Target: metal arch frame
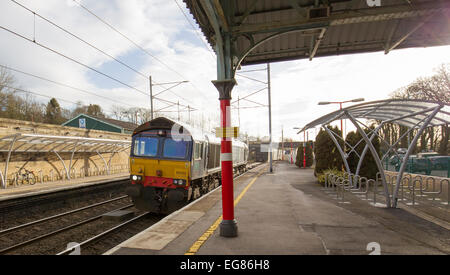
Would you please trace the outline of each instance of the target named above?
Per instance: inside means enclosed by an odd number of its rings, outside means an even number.
[[[362,154],[361,152],[360,160],[359,160],[355,174],[355,175],[359,176],[359,174],[364,158],[366,154],[369,149],[369,147],[367,143],[364,148]],[[372,134],[369,140],[371,144],[375,136],[378,136],[378,132],[385,123],[383,121],[378,127],[374,129]]]
[[[65,170],[67,179],[70,180],[71,178],[70,172],[72,168],[72,164],[75,153],[81,150],[86,153],[87,152],[96,153],[106,162],[101,154],[108,153],[113,153],[109,161],[106,165],[107,173],[110,174],[110,168],[112,156],[117,153],[127,150],[131,147],[131,141],[78,137],[58,136],[54,136],[30,134],[23,134],[20,133],[6,136],[0,138],[0,142],[4,142],[7,143],[0,148],[0,152],[6,152],[7,154],[4,172],[0,171],[1,188],[5,189],[7,185],[9,164],[12,153],[17,152],[50,153],[54,153],[61,162]],[[61,153],[70,153],[71,155],[68,168],[64,161],[65,160],[61,157]],[[19,142],[24,142],[16,147],[13,147]],[[30,146],[26,147],[27,144],[33,144]],[[56,149],[59,147],[63,147],[58,150]]]
[[[403,104],[395,102],[397,100],[387,100],[385,101],[378,101],[360,104],[346,108],[340,111],[333,112],[318,119],[304,127],[299,133],[320,124],[327,125],[334,121],[342,118],[346,118],[350,119],[361,135],[366,143],[365,147],[360,157],[355,175],[359,175],[360,170],[364,157],[370,149],[377,165],[383,184],[387,207],[396,209],[397,205],[399,188],[407,163],[407,161],[419,138],[426,128],[432,126],[438,126],[449,122],[448,119],[450,113],[442,108],[447,106],[439,102],[415,101],[411,103],[407,102]],[[387,184],[382,161],[392,150],[399,157],[398,153],[393,149],[399,143],[402,138],[411,133],[415,129],[419,129],[408,147],[407,154],[402,158],[402,164],[396,182],[395,188],[393,194],[389,194],[389,189]],[[401,125],[407,119],[412,119],[416,121],[408,126],[408,130],[402,135],[391,145],[381,138],[379,139],[389,148],[385,155],[380,159],[372,143],[374,136],[380,137],[378,133],[382,126],[388,123],[395,123]],[[396,116],[393,112],[373,130],[366,134],[361,125],[367,128],[370,128],[355,117],[373,120],[380,108],[388,105],[393,102],[397,106],[408,106],[414,109],[405,114],[404,112]],[[338,148],[345,163],[347,157],[343,152],[333,133],[327,132],[330,136]],[[433,106],[426,106],[429,102]],[[346,170],[350,175],[349,169]],[[400,100],[404,102],[409,100]],[[367,108],[373,108],[368,110]]]
[[[17,133],[16,135],[14,135],[13,139],[10,144],[6,161],[5,168],[5,174],[1,177],[2,181],[2,188],[5,189],[6,187],[7,182],[7,178],[8,174],[7,175],[9,163],[13,147],[19,136]]]
[[[366,144],[370,150],[375,161],[380,174],[384,190],[386,202],[386,206],[390,208],[391,206],[392,208],[391,201],[388,185],[387,185],[385,172],[380,159],[376,150],[371,141],[373,139],[369,139],[367,135],[363,129],[361,127],[356,119],[347,111],[345,111],[346,116],[347,116],[357,129],[360,134],[363,138],[365,140]]]
[[[328,134],[336,146],[339,152],[344,163],[346,169],[349,176],[349,180],[351,186],[352,185],[351,172],[347,159],[347,156],[340,145],[336,138],[331,130],[327,127],[329,125],[322,125],[322,127]]]
[[[413,150],[416,145],[419,138],[422,134],[425,129],[429,125],[431,121],[436,115],[444,106],[445,105],[440,105],[436,107],[433,111],[427,118],[423,125],[420,127],[418,132],[413,139],[403,159],[402,164],[398,173],[397,178],[395,189],[393,195],[393,207],[397,207],[398,203],[398,194],[400,185],[405,169],[406,169],[407,161]]]
[[[282,35],[298,32],[304,31],[315,30],[321,30],[321,34],[322,38],[318,40],[311,50],[310,60],[314,57],[317,50],[314,46],[318,46],[323,37],[324,36],[323,35],[329,26],[329,24],[321,23],[314,23],[311,25],[300,28],[296,26],[294,29],[282,31],[276,33],[268,36],[255,43],[254,41],[250,40],[250,47],[243,51],[240,56],[235,68],[239,68],[242,63],[247,56],[254,50],[265,43],[273,39]]]

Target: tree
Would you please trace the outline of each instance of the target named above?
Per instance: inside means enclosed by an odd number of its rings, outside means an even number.
[[[60,106],[58,102],[55,98],[52,98],[48,103],[46,107],[45,120],[46,123],[53,124],[61,124],[65,121],[62,115],[62,111]]]
[[[342,170],[343,162],[340,154],[336,146],[326,131],[321,129],[316,138],[314,150],[315,156],[316,158],[315,175],[321,174],[323,170],[331,169]],[[329,129],[341,137],[341,131],[336,127],[327,126]],[[341,147],[343,147],[343,141],[340,139],[338,141]]]
[[[440,65],[440,66],[435,69],[435,75],[428,77],[423,77],[419,78],[408,86],[399,89],[390,95],[392,98],[403,99],[415,99],[433,101],[450,104],[450,63]],[[420,138],[420,146],[417,151],[423,151],[429,148],[438,152],[443,155],[447,155],[449,152],[449,145],[450,130],[448,124],[440,127],[440,129],[436,128],[430,128],[425,131]]]
[[[105,116],[105,115],[102,110],[102,109],[99,105],[95,104],[90,104],[87,108],[87,115],[93,116],[96,117],[104,118]]]

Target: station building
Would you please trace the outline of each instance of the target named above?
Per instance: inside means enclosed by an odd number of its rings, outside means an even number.
[[[132,134],[134,130],[138,125],[133,123],[107,118],[103,118],[91,116],[85,114],[81,114],[69,120],[62,124],[62,126],[77,127],[75,128],[90,129],[98,130],[126,134]]]

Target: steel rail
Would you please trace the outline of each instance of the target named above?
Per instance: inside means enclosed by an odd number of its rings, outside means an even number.
[[[57,234],[74,228],[91,222],[102,218],[105,213],[100,215],[84,220],[68,226],[61,228],[45,234],[17,244],[4,248],[0,250],[0,254],[4,254],[5,253],[19,248],[43,239]],[[134,204],[132,204],[116,209],[115,210],[106,212],[107,213],[115,211],[117,211],[129,208],[134,206]]]
[[[79,247],[79,248],[95,241],[105,236],[106,235],[111,233],[129,224],[150,214],[150,212],[146,212],[125,222],[107,230],[87,240],[86,240],[74,247],[69,248],[55,255],[65,255],[69,253],[75,251],[73,250]]]
[[[69,215],[75,213],[98,206],[102,205],[119,200],[129,197],[126,195],[120,197],[94,204],[80,208],[63,213],[52,216],[38,220],[24,224],[23,224],[3,230],[0,231],[0,235],[8,233],[12,231],[24,228],[33,225],[46,221]]]

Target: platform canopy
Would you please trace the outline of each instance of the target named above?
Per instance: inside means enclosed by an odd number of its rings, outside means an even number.
[[[234,71],[242,65],[262,63],[337,55],[381,51],[388,53],[394,49],[446,45],[450,44],[450,1],[446,0],[184,0],[210,44],[220,58],[226,58],[229,53]]]
[[[69,136],[55,136],[35,134],[28,134],[16,133],[18,134],[0,137],[0,153],[6,153],[5,167],[4,172],[0,171],[0,185],[3,189],[7,187],[7,181],[9,164],[12,154],[19,153],[19,154],[30,153],[47,153],[55,154],[61,162],[65,170],[67,179],[71,179],[70,172],[72,169],[72,163],[75,153],[93,153],[98,155],[103,161],[107,169],[107,173],[110,174],[112,157],[116,154],[130,149],[131,145],[131,141],[127,140],[118,140]],[[70,154],[70,161],[68,167],[61,156],[62,153]],[[111,154],[108,163],[101,154]]]
[[[0,137],[0,152],[24,153],[31,152],[35,153],[40,152],[47,152],[70,153],[75,152],[107,153],[120,152],[129,149],[131,146],[131,141],[125,140],[118,140],[95,138],[60,136],[55,136],[32,134],[16,134],[11,136]]]
[[[387,207],[397,207],[399,196],[399,190],[408,161],[416,145],[419,138],[427,127],[447,125],[450,124],[450,105],[440,102],[436,102],[417,100],[392,99],[388,100],[375,101],[352,106],[342,109],[321,117],[306,125],[299,133],[318,126],[321,126],[334,143],[342,158],[349,182],[353,187],[352,177],[359,176],[360,170],[365,156],[369,149],[378,169],[378,174],[377,179],[382,182]],[[334,132],[328,126],[330,123],[340,119],[349,119],[356,128],[362,139],[355,145],[349,144],[341,135]],[[394,190],[389,190],[382,161],[388,157],[390,153],[394,153],[401,162],[398,172]],[[401,135],[394,144],[390,144],[379,136],[378,132],[385,123],[395,123],[407,127],[406,132]],[[397,152],[396,148],[402,138],[407,136],[414,135],[405,154],[401,156]],[[372,143],[374,137],[378,137],[381,143],[387,147],[387,151],[381,156]],[[347,159],[353,152],[359,159],[358,164],[355,171],[352,171]],[[362,119],[371,120],[378,120],[378,126],[370,128]],[[365,144],[364,150],[358,153],[356,149],[360,143]],[[362,128],[367,128],[366,132]]]
[[[357,119],[379,120],[385,123],[390,122],[411,128],[419,128],[423,126],[425,122],[425,120],[433,110],[442,106],[439,111],[431,120],[427,126],[437,126],[450,124],[450,106],[437,102],[414,100],[391,99],[389,100],[385,100],[369,102],[348,107],[331,113],[321,117],[307,124],[299,133],[315,127],[328,124],[334,121],[347,118],[347,114],[348,114]]]

